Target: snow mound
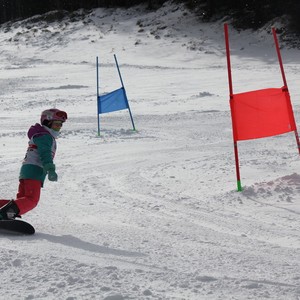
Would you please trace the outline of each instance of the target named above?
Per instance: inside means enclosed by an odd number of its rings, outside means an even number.
[[[245,196],[250,197],[262,198],[265,200],[269,200],[279,202],[293,202],[293,200],[298,200],[298,196],[300,189],[300,174],[294,173],[277,179],[273,181],[259,183],[249,187],[245,187],[243,193]]]

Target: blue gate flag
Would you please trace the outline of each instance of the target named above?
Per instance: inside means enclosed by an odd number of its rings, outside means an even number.
[[[98,109],[98,113],[100,114],[121,110],[130,108],[129,107],[128,102],[125,91],[123,87],[120,88],[107,94],[99,96],[98,99],[98,104],[99,102]]]
[[[135,127],[131,111],[129,105],[128,100],[123,82],[119,67],[116,56],[115,54],[114,57],[115,61],[122,87],[109,93],[101,95],[99,91],[100,87],[99,82],[99,66],[98,57],[96,57],[96,64],[97,86],[97,108],[98,130],[98,136],[100,136],[100,114],[112,112],[121,110],[128,109],[133,128],[134,132],[136,130]]]

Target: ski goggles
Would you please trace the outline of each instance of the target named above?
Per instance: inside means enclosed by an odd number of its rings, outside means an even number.
[[[54,121],[56,119],[59,121],[65,122],[66,121],[68,117],[67,118],[67,113],[63,111],[56,111],[58,112],[54,112],[53,117]]]

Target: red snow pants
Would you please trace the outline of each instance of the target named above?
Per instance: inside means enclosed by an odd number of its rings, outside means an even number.
[[[17,193],[15,201],[20,211],[19,214],[22,215],[26,213],[36,207],[39,201],[42,184],[42,182],[38,180],[28,179],[21,179],[19,183],[18,193]],[[11,200],[6,200],[2,199],[4,200],[0,200],[0,207],[1,207],[9,202]]]

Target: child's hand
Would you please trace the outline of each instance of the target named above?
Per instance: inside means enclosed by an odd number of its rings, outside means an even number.
[[[56,172],[55,171],[55,165],[53,163],[49,163],[44,166],[44,168],[45,172],[49,175],[48,176],[49,181],[56,181],[58,180],[58,176]]]
[[[57,181],[58,180],[58,176],[56,172],[52,170],[51,170],[49,171],[48,172],[48,177],[49,181]]]

